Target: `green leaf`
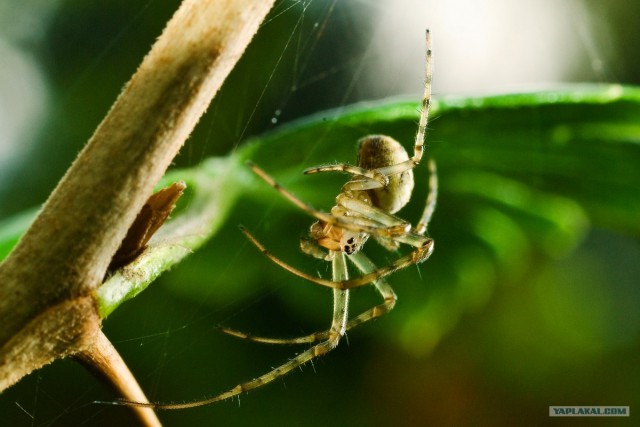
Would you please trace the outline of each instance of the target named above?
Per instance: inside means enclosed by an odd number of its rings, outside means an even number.
[[[498,282],[517,283],[543,263],[569,254],[580,243],[591,225],[637,236],[640,232],[637,214],[640,208],[640,127],[636,124],[640,111],[640,90],[616,85],[573,87],[560,91],[467,98],[446,98],[434,103],[427,138],[427,153],[438,161],[440,188],[438,206],[429,231],[436,242],[435,255],[417,270],[411,268],[388,279],[400,295],[400,303],[412,307],[384,322],[409,352],[427,353],[456,322],[460,315],[485,304]],[[255,161],[301,198],[328,211],[345,177],[301,175],[303,168],[330,162],[355,162],[355,141],[366,134],[380,133],[391,135],[411,150],[420,106],[414,101],[385,102],[380,104],[365,104],[318,114],[253,141],[235,155]],[[250,294],[269,285],[276,288],[292,283],[296,293],[279,292],[290,310],[300,318],[313,318],[319,325],[326,324],[330,308],[320,309],[312,285],[297,285],[298,280],[255,254],[250,263],[241,247],[228,248],[226,237],[220,241],[239,262],[216,256],[222,249],[213,241],[207,257],[208,274],[195,263],[193,271],[170,278],[177,292],[199,296],[208,295],[214,300]],[[297,241],[312,221],[256,178],[255,187],[244,196],[250,199],[232,213],[278,256],[307,271],[328,275],[325,267],[298,254]],[[418,181],[413,202],[399,213],[404,219],[417,219],[426,198],[426,167],[416,170]],[[365,249],[381,266],[396,257],[369,244]],[[207,277],[206,284],[197,277]]]
[[[469,98],[443,98],[433,104],[427,138],[427,155],[437,160],[440,185],[438,206],[429,230],[437,245],[433,257],[419,267],[405,270],[388,279],[400,295],[400,303],[411,308],[384,324],[408,350],[419,355],[429,350],[457,321],[460,315],[485,304],[499,282],[515,283],[539,264],[567,255],[579,244],[591,225],[638,237],[640,230],[637,214],[640,210],[640,124],[640,89],[615,85],[573,87],[556,91]],[[320,324],[328,318],[331,307],[317,308],[317,289],[273,265],[243,238],[236,225],[242,223],[276,255],[306,271],[327,274],[326,266],[301,254],[297,242],[313,220],[284,199],[243,165],[246,160],[254,161],[299,197],[320,209],[329,210],[346,176],[337,174],[302,175],[301,170],[314,165],[336,162],[355,162],[355,142],[364,135],[378,133],[392,136],[411,150],[416,131],[419,105],[416,101],[389,101],[361,104],[314,115],[255,138],[225,158],[210,159],[193,168],[171,171],[164,181],[185,180],[190,188],[181,205],[141,257],[109,278],[97,293],[103,317],[145,288],[154,278],[214,237],[183,266],[167,275],[163,282],[175,292],[204,304],[248,296],[257,290],[292,286],[293,291],[279,293],[290,311]],[[421,165],[416,169],[417,183],[411,203],[398,214],[414,222],[420,214],[427,192],[427,168]],[[14,220],[0,224],[0,248],[10,247],[27,222]],[[401,255],[387,253],[371,243],[364,249],[380,266]]]

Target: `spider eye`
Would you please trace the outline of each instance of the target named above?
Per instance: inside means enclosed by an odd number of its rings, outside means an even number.
[[[356,253],[360,248],[364,242],[363,238],[360,236],[353,233],[355,232],[345,231],[341,239],[340,244],[341,249],[345,254],[350,255]]]

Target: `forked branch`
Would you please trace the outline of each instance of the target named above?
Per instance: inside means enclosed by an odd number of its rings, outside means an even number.
[[[101,283],[112,257],[144,203],[254,35],[275,0],[223,0],[211,1],[185,0],[171,20],[88,143],[49,198],[39,215],[13,251],[0,266],[0,391],[13,384],[26,374],[58,358],[89,350],[99,336],[100,320],[92,298],[93,292]]]

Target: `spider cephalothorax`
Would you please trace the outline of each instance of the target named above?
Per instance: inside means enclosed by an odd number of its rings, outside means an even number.
[[[367,233],[351,231],[335,225],[325,223],[324,221],[317,221],[310,227],[310,237],[317,245],[330,251],[341,251],[348,255],[358,252],[369,236]],[[328,259],[323,253],[322,259]]]

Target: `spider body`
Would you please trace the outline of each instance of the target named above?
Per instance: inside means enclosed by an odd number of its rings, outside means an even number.
[[[385,186],[378,186],[376,181],[372,181],[357,175],[344,185],[340,193],[336,198],[336,204],[331,210],[331,215],[335,217],[356,218],[364,222],[369,220],[367,207],[377,208],[392,215],[407,204],[411,197],[414,185],[413,170],[409,169],[400,173],[385,177]],[[403,146],[393,138],[383,135],[370,135],[358,140],[358,168],[370,171],[387,168],[410,160],[409,156]],[[319,219],[310,227],[310,238],[323,248],[332,251],[343,251],[347,256],[358,252],[369,238],[369,233],[349,230],[339,225],[331,224]],[[330,255],[319,252],[311,247],[308,240],[303,240],[300,247],[304,252],[322,259],[331,260]],[[396,249],[397,245],[390,240],[382,237],[375,237],[379,242],[389,248]],[[354,208],[355,204],[359,205],[360,209]],[[312,173],[313,169],[306,172]]]

